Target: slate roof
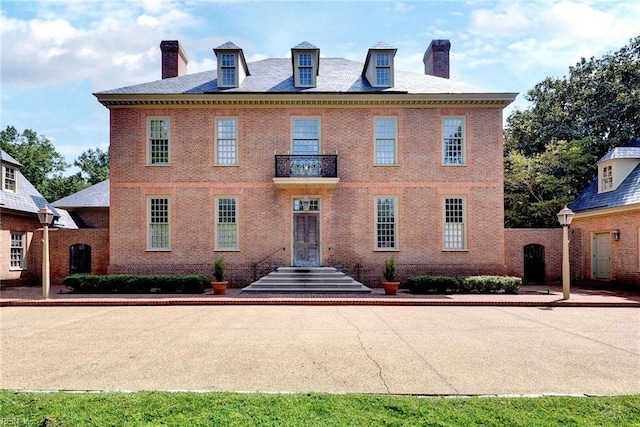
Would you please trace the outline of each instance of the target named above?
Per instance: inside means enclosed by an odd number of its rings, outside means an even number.
[[[37,215],[37,212],[43,207],[47,206],[53,211],[56,218],[54,226],[64,228],[78,228],[66,210],[54,208],[22,174],[18,169],[16,175],[17,186],[18,192],[15,193],[6,191],[0,191],[0,208],[19,212]],[[11,163],[11,156],[0,150],[0,155],[4,163],[7,157],[7,163]],[[13,159],[14,164],[20,164]]]
[[[601,193],[598,193],[598,177],[596,176],[582,192],[577,197],[569,206],[575,213],[626,206],[636,204],[640,204],[640,163],[624,180],[615,190]],[[631,158],[640,159],[640,138],[635,138],[623,147],[616,147],[609,151],[598,163],[615,158]]]
[[[18,166],[22,166],[19,162],[7,153],[2,150],[0,150],[0,160],[4,163],[9,163]]]
[[[320,58],[319,74],[316,80],[316,88],[295,88],[290,58],[272,58],[248,63],[251,74],[245,78],[240,87],[234,88],[217,88],[217,71],[213,70],[150,82],[96,93],[95,96],[106,95],[196,94],[221,93],[344,93],[379,93],[383,92],[417,94],[481,94],[486,92],[466,83],[457,82],[452,80],[418,73],[395,70],[394,87],[388,88],[372,87],[362,75],[362,71],[364,63],[340,58]]]
[[[104,181],[56,201],[52,203],[53,206],[67,209],[80,208],[95,208],[110,207],[110,180],[108,179]]]

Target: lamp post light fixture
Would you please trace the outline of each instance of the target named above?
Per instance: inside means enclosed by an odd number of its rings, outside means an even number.
[[[53,222],[54,216],[53,212],[46,206],[38,210],[38,218],[43,227],[43,249],[42,272],[42,291],[43,299],[48,299],[49,295],[50,281],[49,243],[48,232],[49,225]]]
[[[565,206],[557,215],[559,222],[563,228],[563,245],[562,268],[562,277],[563,299],[568,300],[570,297],[570,273],[569,250],[569,244],[568,229],[574,217],[574,212],[565,205]]]

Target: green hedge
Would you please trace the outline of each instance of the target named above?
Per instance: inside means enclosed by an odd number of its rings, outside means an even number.
[[[63,278],[63,284],[77,293],[150,293],[153,289],[157,289],[163,293],[201,293],[210,286],[207,278],[203,275],[132,275],[122,274],[106,275],[76,274]]]
[[[516,277],[496,276],[475,276],[463,277],[441,276],[420,275],[411,277],[407,281],[407,286],[410,292],[416,294],[424,294],[432,292],[441,293],[454,292],[465,293],[494,293],[498,292],[511,293],[515,293],[518,289],[522,282],[521,278]]]

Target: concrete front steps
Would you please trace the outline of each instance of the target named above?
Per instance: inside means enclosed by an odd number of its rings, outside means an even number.
[[[333,267],[281,267],[241,290],[243,292],[270,293],[370,293],[371,289],[356,281]]]

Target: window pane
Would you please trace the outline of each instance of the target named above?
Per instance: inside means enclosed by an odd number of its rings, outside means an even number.
[[[312,65],[312,55],[310,54],[300,54],[298,58],[299,58],[299,64],[297,64],[301,67],[311,67]]]
[[[382,119],[378,118],[375,120],[376,132],[376,164],[396,164],[396,156],[395,152],[396,142],[395,138],[396,132],[396,121],[393,119]]]
[[[235,65],[235,55],[231,54],[222,54],[222,64],[220,64],[224,67],[234,67]]]
[[[303,86],[309,86],[313,85],[312,73],[312,69],[310,68],[299,68],[299,84]]]
[[[149,233],[150,233],[149,244],[150,248],[155,249],[169,249],[169,201],[165,198],[152,198],[150,201],[150,216]]]
[[[444,245],[445,249],[465,249],[466,245],[465,230],[465,224],[464,203],[462,198],[445,198],[445,216],[444,239]]]
[[[16,186],[16,181],[15,170],[14,168],[6,167],[5,170],[4,189],[8,191],[15,192]]]
[[[443,145],[444,159],[444,164],[464,164],[464,160],[463,156],[464,152],[463,127],[463,119],[443,119],[443,126],[444,138]]]
[[[218,218],[216,230],[217,242],[217,249],[237,249],[238,245],[237,236],[237,221],[236,198],[220,198],[218,201]]]
[[[10,265],[10,268],[16,269],[20,269],[24,268],[25,264],[25,233],[11,233]]]
[[[390,70],[391,69],[382,67],[376,69],[376,84],[382,86],[391,84],[390,83]]]
[[[237,124],[236,119],[219,119],[217,122],[217,164],[228,165],[233,165],[237,164],[236,147],[236,132]]]
[[[150,139],[149,143],[150,159],[149,158],[151,164],[168,164],[169,158],[169,121],[165,119],[153,119],[149,121],[149,131]]]
[[[395,199],[391,198],[378,198],[376,204],[376,247],[379,249],[392,249],[396,247],[396,229],[395,206]]]
[[[376,66],[389,66],[390,64],[390,55],[385,53],[386,54],[377,54],[376,57]]]
[[[293,154],[319,154],[319,121],[315,119],[296,119],[293,123]]]
[[[221,83],[225,86],[235,86],[236,82],[236,69],[234,68],[223,68],[222,71],[222,76],[223,82]]]

